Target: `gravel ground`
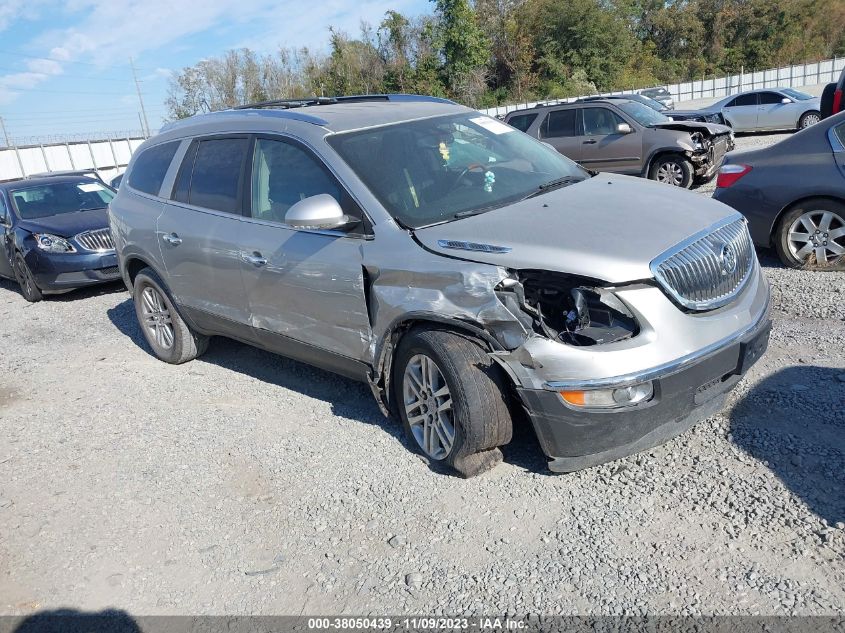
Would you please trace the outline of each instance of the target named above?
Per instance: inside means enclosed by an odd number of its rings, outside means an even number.
[[[118,607],[132,614],[488,613],[531,614],[843,614],[845,606],[845,273],[817,274],[784,270],[765,252],[761,257],[774,292],[774,327],[769,351],[732,395],[729,408],[664,446],[617,462],[570,475],[550,476],[532,433],[519,428],[500,468],[470,481],[437,474],[408,450],[399,425],[381,417],[367,387],[231,341],[216,339],[204,358],[177,368],[156,361],[143,343],[128,294],[120,287],[78,292],[29,306],[9,282],[0,285],[0,614],[23,614],[60,606],[89,610]],[[774,136],[740,137],[739,146],[770,143]]]

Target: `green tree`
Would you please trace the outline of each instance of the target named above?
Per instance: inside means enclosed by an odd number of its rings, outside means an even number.
[[[436,14],[440,21],[443,64],[443,73],[448,90],[455,97],[471,104],[475,104],[486,88],[487,63],[490,59],[490,44],[479,25],[473,7],[468,0],[432,0],[436,7]]]

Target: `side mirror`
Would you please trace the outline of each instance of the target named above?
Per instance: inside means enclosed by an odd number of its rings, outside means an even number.
[[[788,104],[793,103],[793,100],[787,97],[785,97],[781,100],[781,104]]]
[[[346,215],[334,197],[328,194],[318,194],[301,200],[290,207],[285,215],[285,223],[291,227],[313,229],[333,229],[338,230],[352,227],[359,221]]]
[[[616,127],[617,133],[622,134],[629,134],[634,131],[628,123],[619,123]]]

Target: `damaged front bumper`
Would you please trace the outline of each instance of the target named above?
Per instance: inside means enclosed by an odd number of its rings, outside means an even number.
[[[723,135],[710,139],[701,138],[702,149],[693,152],[689,155],[693,165],[693,170],[696,177],[701,180],[709,180],[717,173],[723,162],[726,153],[734,149],[735,143],[732,135]]]
[[[695,423],[718,412],[724,405],[728,393],[766,349],[770,327],[768,285],[759,271],[732,305],[709,313],[687,314],[671,305],[659,289],[642,286],[615,291],[627,303],[644,329],[635,337],[607,345],[577,348],[534,337],[518,350],[493,355],[509,373],[553,472],[569,472],[597,465],[656,446],[689,429]],[[640,394],[629,402],[613,403],[618,392]],[[602,392],[609,397],[591,399],[603,406],[594,406],[582,394]],[[580,394],[581,402],[570,400],[572,394]]]
[[[569,472],[600,464],[656,446],[684,432],[699,421],[720,411],[724,405],[728,393],[766,349],[771,323],[767,315],[752,327],[713,349],[706,349],[679,360],[675,363],[641,373],[597,381],[548,383],[546,389],[517,389],[518,393],[530,417],[540,443],[549,460],[549,468],[554,472]],[[558,393],[564,389],[617,388],[651,381],[654,395],[649,401],[635,407],[605,410],[577,410],[565,404]]]

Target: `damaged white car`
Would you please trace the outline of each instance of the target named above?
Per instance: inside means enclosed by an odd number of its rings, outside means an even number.
[[[401,420],[414,447],[468,477],[497,465],[518,421],[530,419],[553,472],[567,472],[605,462],[658,444],[720,410],[727,395],[767,347],[770,297],[742,216],[717,202],[636,178],[588,172],[539,141],[465,107],[439,99],[392,95],[267,103],[195,117],[167,127],[137,150],[109,214],[121,271],[133,294],[138,319],[150,348],[161,360],[179,364],[201,355],[213,334],[231,337],[369,383],[382,410]]]

